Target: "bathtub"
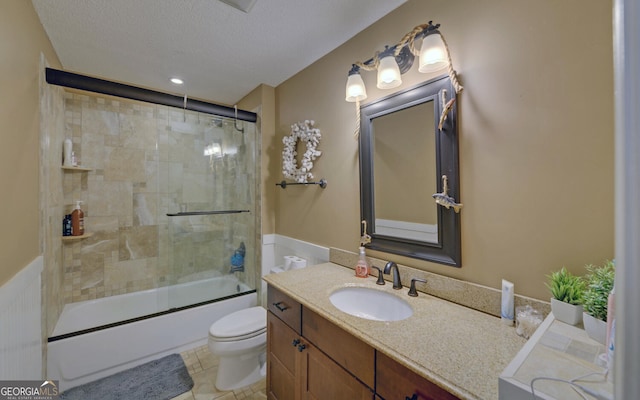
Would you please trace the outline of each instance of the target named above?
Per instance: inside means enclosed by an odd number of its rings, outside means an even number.
[[[165,287],[69,304],[65,306],[47,346],[47,379],[59,380],[59,389],[63,390],[110,375],[160,357],[202,345],[207,343],[209,326],[218,319],[232,312],[257,305],[257,293],[231,275]],[[209,295],[213,292],[218,293],[221,298],[211,303]]]

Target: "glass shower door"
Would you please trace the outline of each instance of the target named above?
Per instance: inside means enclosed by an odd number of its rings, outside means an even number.
[[[256,208],[256,133],[255,124],[203,114],[177,112],[169,114],[168,150],[167,236],[168,262],[167,268],[168,308],[179,308],[227,297],[255,290],[257,261],[256,240],[257,223]]]

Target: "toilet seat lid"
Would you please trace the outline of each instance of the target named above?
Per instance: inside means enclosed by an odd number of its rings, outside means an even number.
[[[211,325],[209,332],[211,336],[219,338],[230,338],[248,335],[266,330],[266,309],[260,306],[256,306],[234,312],[223,317]]]

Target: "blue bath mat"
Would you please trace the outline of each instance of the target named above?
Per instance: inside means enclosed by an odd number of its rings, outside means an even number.
[[[60,399],[69,400],[168,400],[190,390],[193,386],[193,381],[189,374],[182,358],[178,353],[170,355],[86,384],[72,388],[60,394]]]

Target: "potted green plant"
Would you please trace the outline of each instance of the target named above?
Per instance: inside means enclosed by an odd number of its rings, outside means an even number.
[[[572,274],[563,266],[561,270],[553,272],[551,275],[547,276],[548,280],[546,284],[552,295],[551,302],[552,313],[556,319],[571,325],[578,325],[582,320],[583,308],[582,304],[584,291],[586,286],[584,280],[580,277]]]
[[[583,317],[585,329],[588,335],[593,339],[605,345],[606,335],[606,328],[608,297],[614,285],[615,271],[615,266],[613,262],[608,260],[601,266],[596,266],[590,265],[586,266],[587,272],[586,278],[587,286],[583,298],[584,313]]]

